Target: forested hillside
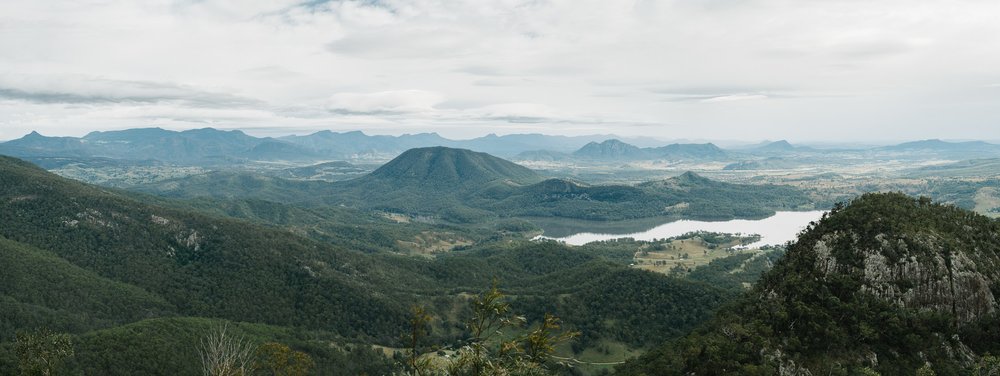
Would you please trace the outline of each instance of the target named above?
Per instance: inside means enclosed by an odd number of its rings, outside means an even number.
[[[678,340],[672,341],[619,369],[620,373],[653,375],[718,374],[746,375],[869,374],[876,372],[887,375],[917,374],[918,368],[942,374],[988,374],[997,370],[996,359],[988,356],[1000,352],[996,293],[1000,293],[1000,223],[972,212],[898,194],[867,194],[844,206],[839,206],[801,235],[772,270],[764,275],[754,289],[734,304],[720,311],[711,323]]]
[[[605,340],[641,348],[684,333],[710,317],[712,311],[734,293],[697,282],[631,269],[599,248],[576,249],[552,242],[534,242],[498,234],[477,240],[475,245],[433,258],[400,256],[380,249],[360,249],[335,237],[315,241],[274,225],[281,215],[260,217],[258,223],[222,218],[223,206],[204,206],[204,214],[184,208],[194,204],[142,196],[90,186],[55,176],[23,161],[0,157],[0,257],[4,262],[0,338],[0,374],[14,374],[13,334],[43,328],[72,334],[76,354],[65,363],[70,371],[122,375],[133,369],[149,370],[153,374],[189,374],[199,329],[227,322],[244,322],[238,328],[263,341],[282,341],[310,354],[320,365],[331,365],[348,358],[347,364],[316,369],[321,374],[349,374],[354,370],[401,366],[377,355],[345,356],[346,348],[369,349],[371,345],[401,346],[400,335],[407,330],[411,305],[422,304],[436,317],[429,341],[440,346],[457,346],[466,336],[468,294],[484,290],[494,278],[500,281],[512,304],[533,323],[548,312],[560,316],[570,328],[585,332],[574,348],[581,350]],[[310,213],[274,203],[248,203],[256,213]],[[379,226],[371,226],[369,236],[396,237]],[[338,343],[337,350],[327,350],[323,343]],[[345,220],[355,213],[337,213]],[[652,324],[641,317],[659,317]]]

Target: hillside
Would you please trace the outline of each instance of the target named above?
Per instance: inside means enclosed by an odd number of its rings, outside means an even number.
[[[386,358],[343,354],[348,344],[399,346],[399,334],[405,332],[408,306],[424,302],[436,317],[432,340],[439,345],[453,345],[462,338],[468,293],[480,291],[497,277],[515,299],[511,303],[531,320],[538,320],[545,311],[557,314],[569,325],[587,332],[579,346],[585,348],[609,341],[640,348],[681,334],[709,317],[713,310],[732,296],[730,292],[699,283],[631,269],[601,256],[601,250],[580,251],[559,244],[498,237],[434,259],[406,257],[383,253],[363,254],[337,236],[312,241],[278,227],[282,222],[305,223],[308,215],[339,220],[344,229],[364,228],[365,219],[352,212],[324,213],[265,202],[245,202],[232,210],[250,210],[258,222],[238,221],[191,210],[185,206],[222,214],[228,204],[210,201],[163,205],[167,200],[102,189],[55,176],[23,161],[0,156],[0,250],[1,265],[0,312],[5,319],[0,327],[0,375],[13,373],[11,338],[15,330],[43,327],[73,334],[78,353],[68,365],[74,371],[117,375],[128,369],[150,370],[150,374],[175,374],[170,370],[188,370],[199,361],[191,348],[205,328],[225,322],[252,323],[255,338],[285,341],[308,353],[327,367],[319,374],[340,374],[340,369],[374,369],[386,365]],[[402,240],[383,226],[348,234],[348,238]],[[631,312],[664,317],[651,325]],[[149,363],[133,365],[142,358]]]
[[[323,246],[285,232],[197,214],[142,204],[127,196],[57,177],[24,162],[2,156],[0,163],[0,235],[21,244],[49,251],[74,265],[95,272],[105,278],[135,286],[162,297],[182,314],[275,324],[336,328],[346,334],[394,335],[393,321],[401,325],[405,309],[389,298],[373,298],[372,292],[391,275],[401,273],[384,267],[371,270],[371,261],[353,252],[332,246]],[[314,310],[334,310],[340,312],[336,317],[309,315]],[[386,324],[390,326],[380,330],[374,328]]]
[[[367,166],[361,166],[342,161],[334,161],[299,167],[295,167],[274,171],[266,172],[273,176],[289,179],[302,180],[312,180],[335,181],[345,180],[359,177],[371,171],[371,168]]]
[[[907,176],[928,177],[990,177],[1000,175],[1000,158],[989,158],[987,159],[975,159],[945,164],[922,167],[911,170],[907,172]]]
[[[621,374],[669,375],[674,374],[860,374],[865,367],[886,375],[911,374],[927,364],[938,374],[963,374],[975,368],[980,356],[1000,350],[996,293],[1000,284],[1000,223],[970,212],[895,193],[863,195],[845,207],[839,206],[801,235],[782,258],[740,302],[721,311],[709,325],[621,367]]]

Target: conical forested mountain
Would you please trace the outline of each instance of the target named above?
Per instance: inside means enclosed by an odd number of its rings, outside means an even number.
[[[415,185],[424,186],[437,186],[458,188],[454,185],[473,186],[494,182],[505,182],[520,185],[533,183],[542,180],[535,172],[527,168],[491,155],[468,150],[443,147],[431,147],[411,149],[377,169],[369,175],[358,180],[359,185],[369,182],[390,183],[399,186]]]
[[[1000,352],[1000,338],[997,296],[1000,291],[1000,225],[992,219],[964,210],[898,194],[868,194],[836,209],[802,233],[781,261],[738,303],[721,311],[709,326],[650,353],[620,370],[627,374],[669,375],[692,374],[772,374],[795,375],[837,374],[850,375],[876,371],[886,375],[911,374],[926,366],[941,374],[965,374],[982,366],[983,355]]]

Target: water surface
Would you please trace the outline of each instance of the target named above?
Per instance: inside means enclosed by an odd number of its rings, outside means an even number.
[[[797,235],[812,221],[816,221],[820,219],[824,211],[800,211],[798,212],[778,212],[773,216],[758,220],[703,221],[687,220],[680,220],[662,224],[646,231],[614,234],[584,232],[562,237],[551,238],[574,245],[580,245],[592,242],[623,238],[632,238],[646,241],[679,236],[690,232],[701,231],[723,233],[760,234],[762,239],[748,246],[753,247],[759,247],[765,245],[779,245],[796,239]]]

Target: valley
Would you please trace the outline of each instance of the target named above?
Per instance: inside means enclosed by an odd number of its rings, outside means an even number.
[[[0,2],[0,376],[1000,376],[1000,47],[1000,1],[564,0],[445,1],[437,0],[132,1],[4,0]]]
[[[504,335],[481,343],[490,347],[524,339],[552,313],[578,337],[554,347],[543,367],[558,374],[666,374],[692,366],[649,367],[674,360],[676,346],[700,346],[703,336],[759,291],[759,277],[774,285],[776,273],[789,273],[783,263],[819,225],[847,216],[843,204],[876,206],[864,216],[879,212],[883,200],[906,208],[901,194],[870,194],[891,191],[929,199],[988,216],[1000,215],[997,180],[990,159],[950,160],[1000,152],[981,144],[974,149],[930,142],[933,152],[908,146],[830,152],[775,142],[750,149],[723,149],[707,143],[636,147],[620,141],[588,141],[577,151],[521,152],[492,138],[471,142],[483,150],[506,150],[512,161],[479,151],[411,142],[408,150],[379,149],[379,142],[401,143],[403,139],[350,134],[351,140],[373,149],[338,161],[318,139],[256,139],[241,133],[199,130],[219,139],[199,146],[212,151],[196,158],[160,151],[156,159],[138,159],[148,149],[125,141],[129,133],[99,135],[117,140],[113,148],[86,138],[77,141],[30,135],[15,148],[0,142],[0,150],[14,150],[28,161],[4,157],[0,162],[0,237],[6,268],[2,315],[10,318],[0,331],[0,364],[15,364],[15,333],[41,326],[72,336],[77,354],[64,366],[85,373],[118,374],[114,365],[133,364],[155,352],[162,354],[143,367],[187,373],[197,354],[187,349],[205,329],[226,325],[257,342],[283,342],[314,359],[318,374],[389,373],[408,368],[406,359],[413,351],[440,369],[468,354],[470,308],[496,280],[511,311],[526,322],[504,329]],[[793,347],[776,349],[790,358],[740,358],[741,365],[814,367],[809,352]],[[399,337],[411,327],[413,306],[428,314],[427,331],[414,349]],[[80,145],[76,155],[45,155],[68,144]],[[130,349],[111,357],[99,349],[131,342]],[[979,336],[962,345],[988,349]],[[533,147],[553,139],[528,142],[530,134],[516,139]],[[156,339],[153,343],[134,344],[136,334]],[[149,131],[164,137],[192,137],[165,131]],[[915,367],[906,357],[891,367]],[[297,159],[274,153],[281,150],[300,153]],[[229,138],[240,141],[226,147],[214,144]],[[245,147],[269,153],[233,152]],[[210,153],[234,153],[240,157],[220,157]],[[934,358],[952,368],[951,358]],[[929,334],[945,330],[932,324]]]

